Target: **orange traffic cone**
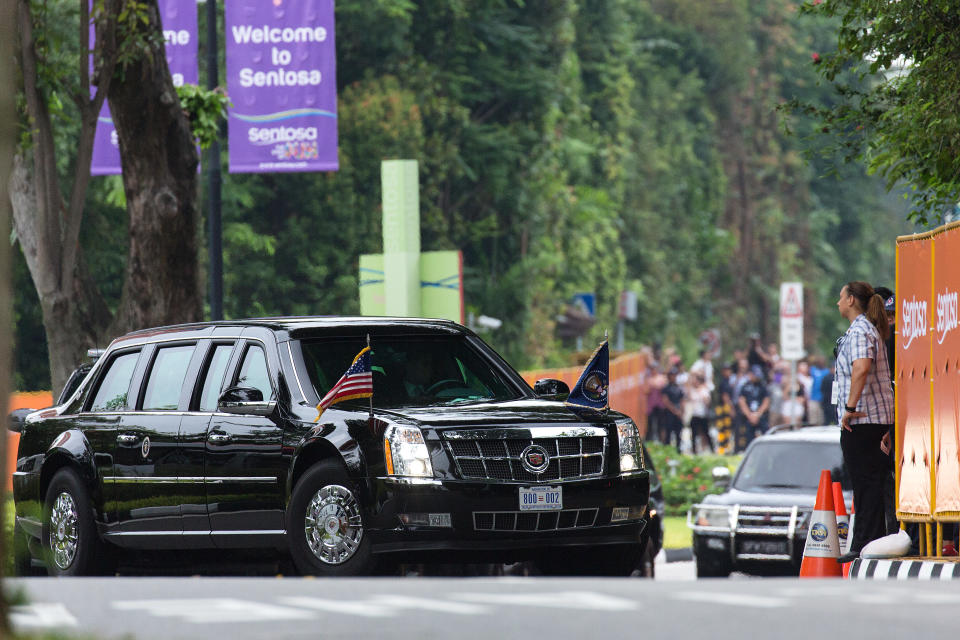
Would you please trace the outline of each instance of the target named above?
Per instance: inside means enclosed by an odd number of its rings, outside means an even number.
[[[849,540],[848,536],[849,530],[848,516],[846,510],[842,487],[840,482],[832,482],[832,487],[837,525],[838,540],[841,553],[845,553],[849,546]],[[850,563],[842,563],[842,575],[846,578],[849,572]]]
[[[836,515],[835,516],[831,476],[828,469],[821,472],[817,496],[809,527],[801,565],[800,577],[842,577],[842,566],[836,561],[840,554]]]
[[[849,545],[848,535],[849,529],[849,517],[846,510],[842,487],[840,482],[832,482],[832,488],[837,526],[840,553],[845,553]]]

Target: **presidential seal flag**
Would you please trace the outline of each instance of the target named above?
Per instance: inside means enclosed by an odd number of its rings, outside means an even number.
[[[569,395],[566,404],[571,406],[594,409],[602,411],[609,409],[609,343],[605,340],[592,355],[578,381]]]
[[[351,365],[335,385],[330,389],[317,406],[318,412],[316,423],[326,408],[333,404],[351,399],[372,398],[373,390],[371,362],[371,350],[368,345],[355,357]]]

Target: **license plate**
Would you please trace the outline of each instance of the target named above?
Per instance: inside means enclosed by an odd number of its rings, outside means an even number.
[[[550,511],[562,509],[562,486],[536,486],[534,487],[519,487],[519,511]]]
[[[778,540],[745,540],[740,543],[740,553],[746,554],[783,555],[787,553],[787,545],[786,541]]]

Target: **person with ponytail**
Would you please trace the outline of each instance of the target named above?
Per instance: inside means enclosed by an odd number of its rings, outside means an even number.
[[[881,441],[894,421],[894,397],[890,377],[890,369],[885,342],[890,330],[884,307],[884,300],[866,282],[856,281],[843,285],[837,305],[840,313],[850,323],[850,327],[838,342],[835,389],[835,402],[841,430],[841,446],[845,464],[853,485],[857,522],[849,549],[838,561],[848,562],[859,556],[861,550],[868,542],[886,535],[883,495],[885,474],[889,474],[889,461],[881,449]]]

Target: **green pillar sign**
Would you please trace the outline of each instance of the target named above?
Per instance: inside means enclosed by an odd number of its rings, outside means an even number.
[[[418,164],[413,160],[391,160],[382,162],[383,254],[360,255],[359,274],[361,314],[409,317],[434,317],[463,322],[462,255],[460,251],[420,252]]]

